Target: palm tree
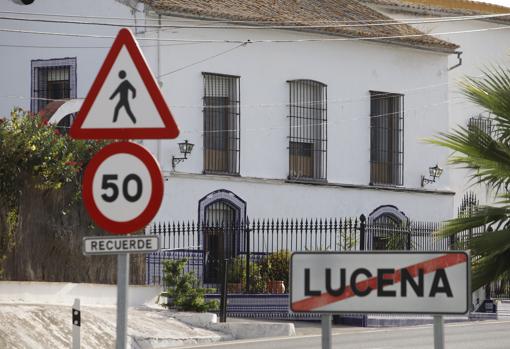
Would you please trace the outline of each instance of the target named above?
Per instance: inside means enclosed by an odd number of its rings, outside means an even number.
[[[502,67],[492,67],[482,72],[482,77],[468,78],[462,82],[461,88],[463,93],[469,100],[482,107],[492,115],[493,126],[489,132],[477,126],[461,127],[448,133],[441,133],[435,138],[427,141],[448,148],[454,151],[449,160],[450,163],[471,170],[471,180],[475,183],[482,183],[488,186],[489,190],[494,194],[496,201],[494,205],[477,206],[471,213],[448,221],[446,225],[436,234],[440,237],[451,236],[463,231],[477,228],[492,231],[481,234],[469,239],[466,246],[471,250],[472,262],[472,286],[474,290],[487,284],[510,270],[510,193],[508,189],[510,184],[510,70]]]

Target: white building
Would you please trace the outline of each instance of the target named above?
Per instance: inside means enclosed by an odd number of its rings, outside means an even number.
[[[445,165],[447,150],[425,144],[422,139],[449,129],[449,68],[456,63],[456,45],[426,35],[407,25],[359,26],[362,22],[388,20],[383,14],[360,3],[340,0],[316,1],[195,1],[173,0],[133,1],[97,0],[92,1],[37,0],[25,7],[10,0],[1,3],[0,35],[1,53],[0,115],[6,116],[15,105],[37,112],[53,99],[84,98],[120,26],[129,26],[136,35],[181,130],[180,138],[170,141],[142,141],[158,158],[166,178],[164,200],[155,221],[227,219],[250,217],[338,217],[366,215],[387,215],[394,220],[443,220],[454,216],[454,195],[448,170],[433,184],[421,187],[421,177],[435,164]],[[195,145],[185,161],[172,166],[172,156],[181,157],[177,143],[186,140]]]
[[[459,82],[467,76],[473,77],[482,76],[482,70],[492,66],[510,67],[510,34],[509,30],[510,16],[503,16],[510,13],[510,8],[476,1],[441,0],[433,2],[422,0],[362,0],[362,2],[392,18],[407,21],[418,29],[459,45],[460,56],[450,55],[449,60],[449,66],[456,67],[449,72],[449,101],[450,129],[454,129],[459,126],[466,127],[477,125],[489,132],[492,124],[489,114],[463,96],[459,87]],[[473,192],[478,200],[482,203],[493,202],[494,198],[487,190],[485,186],[468,182],[469,173],[461,169],[455,169],[450,172],[451,189],[456,192],[455,199],[455,208],[460,207],[466,192]],[[424,21],[429,23],[417,23]]]

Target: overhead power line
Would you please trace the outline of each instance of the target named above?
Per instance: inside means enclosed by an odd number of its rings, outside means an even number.
[[[129,21],[140,20],[156,22],[160,22],[159,18],[152,18],[149,16],[143,18],[127,17],[90,16],[56,13],[35,13],[27,12],[5,11],[0,11],[0,14],[7,14],[37,16],[53,17],[68,18],[118,20],[124,20]],[[389,19],[357,20],[309,20],[305,21],[291,20],[286,20],[286,24],[301,24],[305,23],[312,24],[328,24],[341,23],[346,24],[361,23],[359,24],[375,23],[400,22],[405,23],[409,21],[416,21],[416,19],[402,18],[393,18]],[[510,13],[502,14],[471,15],[457,16],[451,16],[429,17],[425,20],[430,21],[442,20],[446,21],[488,19],[510,16]],[[200,19],[200,22],[213,23],[232,23],[241,24],[270,25],[275,23],[270,21],[248,20],[239,21],[229,20]],[[171,19],[162,17],[161,23],[196,23],[198,19],[174,18]],[[168,14],[166,17],[172,16]]]
[[[162,29],[166,28],[183,29],[231,29],[234,24],[236,29],[251,30],[286,29],[319,29],[350,28],[382,26],[389,26],[427,24],[447,22],[466,21],[506,17],[510,18],[510,13],[505,14],[477,15],[452,18],[447,18],[404,20],[400,21],[394,20],[390,22],[364,22],[343,24],[339,23],[316,24],[312,24],[305,22],[296,22],[296,24],[269,24],[247,25],[239,21],[232,21],[232,25],[194,25],[170,24],[150,24],[99,22],[59,19],[50,19],[36,18],[18,17],[0,16],[0,20],[13,21],[33,22],[63,24],[88,25],[118,27],[136,27],[155,28]],[[134,17],[131,21],[135,21]]]
[[[48,49],[46,48],[59,49],[107,49],[111,48],[111,45],[97,46],[71,46],[65,45],[67,46],[45,45],[33,45],[27,44],[29,45],[19,44],[0,44],[0,47],[24,48],[41,48]],[[198,42],[193,42],[189,43],[183,42],[178,43],[169,43],[159,44],[161,47],[185,46],[203,44]],[[140,47],[144,48],[147,47],[157,47],[158,44],[141,44]]]
[[[137,40],[142,41],[177,42],[196,43],[236,43],[241,44],[248,41],[252,43],[293,43],[316,42],[329,42],[360,41],[372,41],[410,38],[415,37],[453,35],[460,34],[484,32],[504,30],[509,29],[510,26],[495,27],[478,29],[443,32],[429,34],[422,33],[418,34],[392,35],[384,36],[362,37],[325,37],[294,39],[255,39],[251,40],[227,39],[192,39],[170,38],[157,38],[137,37]],[[21,33],[25,34],[44,35],[55,36],[76,37],[105,39],[112,39],[116,36],[108,35],[51,32],[18,29],[0,28],[0,32]]]
[[[210,60],[217,57],[221,56],[239,48],[242,47],[246,46],[251,41],[247,41],[245,42],[240,44],[236,46],[220,52],[216,54],[186,65],[172,71],[159,75],[158,78],[161,78],[172,74],[190,67]]]

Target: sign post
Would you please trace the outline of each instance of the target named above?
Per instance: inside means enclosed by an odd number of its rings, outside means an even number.
[[[83,195],[85,207],[98,226],[113,234],[128,234],[144,228],[152,219],[159,209],[163,195],[163,181],[159,166],[153,156],[143,147],[137,144],[128,142],[117,142],[109,145],[100,150],[91,160],[85,171],[83,179]],[[157,236],[142,236],[116,237],[84,237],[83,254],[118,254],[117,259],[117,349],[125,349],[127,344],[127,323],[129,268],[129,253],[144,253],[157,251],[159,247],[159,241]]]
[[[136,40],[128,29],[123,28],[118,33],[94,81],[70,130],[70,136],[77,139],[175,139],[179,134],[179,130],[165,100]],[[150,152],[140,145],[129,142],[117,142],[110,144],[99,151],[91,160],[84,173],[82,191],[84,204],[90,216],[99,227],[112,234],[129,234],[143,229],[153,218],[159,209],[163,196],[164,185],[159,165]],[[129,254],[153,252],[159,250],[159,241],[157,236],[132,236],[125,238],[84,237],[83,253],[91,255],[100,254],[117,254],[117,349],[125,349],[127,344],[127,318],[129,267]]]
[[[125,253],[117,255],[117,309],[116,348],[119,349],[125,349],[127,346],[127,328],[128,294],[129,272],[129,253]]]
[[[443,316],[441,315],[435,315],[434,318],[434,348],[437,349],[444,349],[444,323]]]
[[[291,278],[290,307],[293,312],[307,312],[322,313],[322,328],[323,348],[330,348],[331,342],[331,313],[388,313],[411,314],[430,314],[434,316],[434,341],[436,349],[444,349],[444,331],[442,314],[464,314],[468,312],[471,297],[469,293],[470,259],[468,253],[461,251],[414,252],[406,251],[372,251],[370,252],[294,252],[291,258]]]
[[[322,315],[321,316],[321,325],[322,335],[321,337],[322,349],[331,349],[332,347],[332,339],[331,335],[332,325],[332,315],[330,314],[324,314]]]

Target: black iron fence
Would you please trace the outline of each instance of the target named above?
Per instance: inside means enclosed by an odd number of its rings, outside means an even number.
[[[180,223],[161,223],[153,225],[150,229],[150,233],[160,236],[162,248],[160,252],[147,255],[147,284],[163,284],[162,269],[164,260],[187,259],[186,271],[193,271],[197,276],[204,287],[218,288],[222,278],[226,274],[229,292],[281,293],[288,289],[288,260],[292,251],[342,251],[377,250],[415,250],[420,251],[465,249],[467,240],[481,233],[481,230],[464,232],[454,237],[439,239],[432,234],[442,226],[437,222],[410,222],[406,224],[397,224],[387,221],[370,222],[363,215],[357,218],[319,219],[262,219],[238,222],[207,222],[200,224],[194,222]],[[223,269],[226,261],[227,269]]]

